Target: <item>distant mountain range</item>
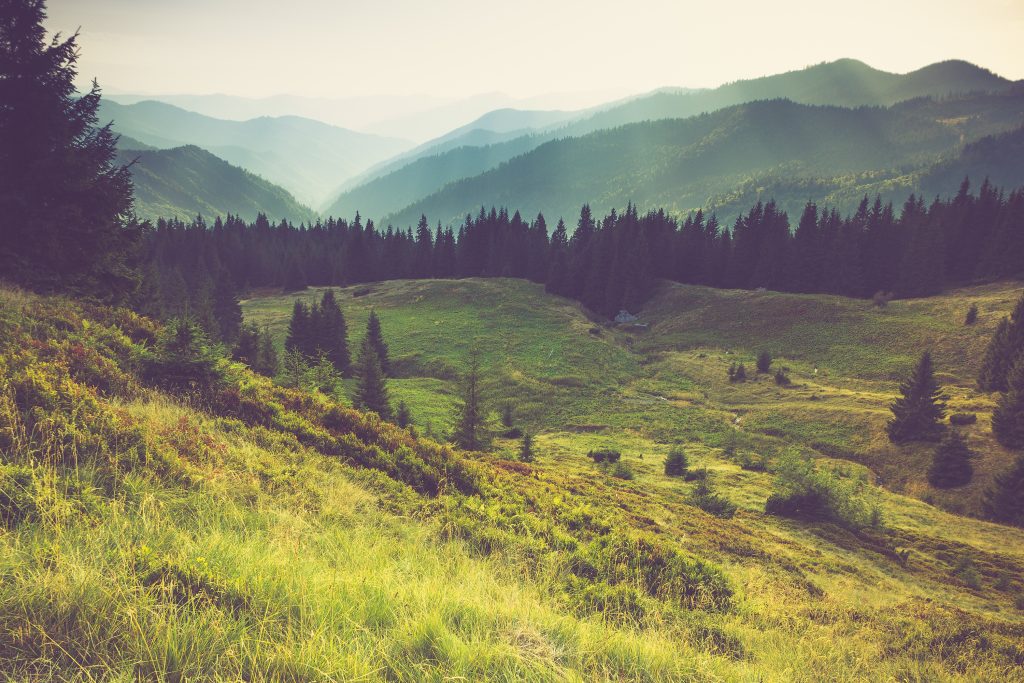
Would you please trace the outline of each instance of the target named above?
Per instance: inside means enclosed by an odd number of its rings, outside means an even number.
[[[850,107],[873,105],[885,106],[920,97],[945,97],[955,94],[1004,91],[1014,84],[979,67],[960,61],[941,62],[904,75],[882,72],[856,60],[840,60],[793,72],[729,84],[710,90],[663,89],[648,95],[581,112],[501,112],[500,126],[487,116],[363,174],[361,185],[346,188],[324,211],[336,215],[351,215],[357,210],[372,218],[403,216],[401,210],[452,183],[484,172],[557,138],[576,137],[637,122],[686,118],[752,101],[783,98],[804,104],[823,104]]]
[[[1024,92],[1007,91],[945,100],[915,99],[888,108],[870,107],[850,108],[799,104],[786,100],[756,101],[689,118],[641,122],[576,137],[553,140],[481,174],[458,181],[396,213],[384,217],[382,223],[414,224],[421,214],[443,222],[459,222],[468,213],[476,213],[482,205],[515,207],[531,217],[541,210],[552,221],[561,216],[573,219],[585,201],[598,213],[633,202],[643,209],[663,207],[679,214],[700,208],[725,211],[737,196],[749,203],[742,188],[757,190],[778,181],[798,186],[798,194],[775,197],[784,208],[797,209],[808,199],[820,199],[818,194],[805,194],[799,180],[817,182],[817,191],[844,185],[869,185],[882,177],[893,179],[931,166],[955,152],[965,142],[1019,127],[1024,119]]]
[[[318,205],[344,180],[410,147],[406,141],[359,133],[300,117],[262,117],[240,122],[211,118],[161,102],[147,101],[125,106],[104,99],[99,112],[100,122],[113,121],[115,131],[150,146],[163,149],[188,145],[195,145],[287,189],[303,202]]]
[[[141,218],[154,220],[159,217],[189,220],[200,214],[209,219],[230,213],[252,221],[261,212],[273,221],[285,218],[295,223],[311,221],[315,216],[313,211],[297,202],[286,190],[233,165],[196,146],[185,146],[164,150],[120,150],[119,163],[133,163],[131,169],[135,191],[135,211]]]
[[[424,213],[432,220],[455,223],[484,205],[503,205],[532,214],[573,217],[585,201],[601,212],[631,202],[683,213],[702,207],[728,216],[771,194],[790,211],[810,199],[848,209],[866,192],[896,198],[908,191],[951,192],[960,182],[954,175],[969,168],[973,178],[990,172],[1015,185],[1023,162],[1002,148],[1018,138],[984,138],[1013,132],[1024,125],[1024,86],[963,61],[945,61],[905,74],[886,73],[855,60],[841,60],[707,90],[666,89],[577,110],[496,108],[417,147],[402,140],[361,133],[297,116],[261,117],[240,121],[217,119],[160,102],[142,101],[127,106],[105,101],[100,116],[122,134],[121,148],[175,149],[148,157],[149,168],[136,170],[141,206],[151,210],[210,214],[215,209],[244,215],[257,209],[298,222],[315,214],[303,204],[321,208],[321,215],[351,217],[357,212],[380,223],[410,226]],[[261,101],[271,109],[296,105],[286,97],[259,101],[208,95],[195,101],[208,109],[248,113]],[[396,117],[442,117],[449,103],[411,100],[396,105]],[[238,176],[246,190],[231,197],[224,179],[243,170],[260,177]],[[462,113],[500,96],[462,100]],[[196,193],[196,202],[184,202],[184,190]],[[309,108],[337,101],[309,101]]]

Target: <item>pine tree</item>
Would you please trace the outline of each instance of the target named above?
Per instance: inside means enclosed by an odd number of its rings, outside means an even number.
[[[273,339],[268,328],[264,327],[260,332],[259,337],[257,358],[256,363],[252,368],[257,372],[268,377],[273,377],[277,375],[280,367],[277,350],[273,343]]]
[[[78,34],[48,41],[43,23],[46,16],[43,0],[5,0],[0,6],[0,217],[0,271],[7,280],[41,291],[67,290],[103,299],[121,301],[134,289],[138,279],[130,264],[130,256],[141,233],[132,211],[133,191],[129,168],[115,165],[117,140],[109,124],[97,128],[97,114],[101,96],[95,80],[90,91],[79,97],[75,88]]]
[[[220,369],[221,357],[217,347],[211,344],[200,326],[188,319],[179,319],[170,322],[161,335],[154,351],[145,358],[143,376],[149,383],[176,393],[188,395],[202,400],[208,397],[221,380],[222,374]]]
[[[1024,454],[1017,457],[1013,466],[1006,472],[996,477],[993,487],[987,491],[984,503],[985,512],[992,520],[1024,527]]]
[[[1009,448],[1024,448],[1024,354],[1021,354],[1011,370],[1006,393],[1002,395],[992,416],[992,432],[999,443]]]
[[[974,456],[962,435],[954,430],[950,430],[934,453],[932,463],[928,471],[928,479],[932,486],[939,488],[955,488],[969,483],[973,474],[971,460]]]
[[[279,383],[286,388],[301,389],[308,389],[312,388],[309,363],[306,357],[296,349],[286,349],[280,367]]]
[[[1009,319],[1004,317],[1000,322],[988,345],[979,371],[978,382],[980,388],[985,391],[1005,391],[1007,387],[1006,381],[1013,350],[1011,344]]]
[[[681,476],[685,475],[688,469],[688,460],[685,451],[680,448],[672,448],[669,452],[664,463],[664,472],[666,476]]]
[[[236,342],[232,351],[232,359],[245,364],[251,368],[254,367],[257,361],[259,352],[259,330],[255,325],[247,324],[242,327],[238,335]]]
[[[986,350],[979,373],[978,381],[980,388],[986,391],[1006,391],[1011,368],[1016,358],[1024,352],[1024,295],[1018,301],[1010,317],[1001,320]]]
[[[756,361],[756,365],[758,373],[767,373],[772,365],[772,358],[769,352],[763,351],[758,354]]]
[[[212,299],[212,314],[216,321],[219,341],[227,345],[233,344],[238,337],[241,329],[243,318],[242,311],[235,286],[229,274],[225,272],[217,279]]]
[[[349,376],[351,372],[351,361],[347,339],[347,325],[343,314],[335,298],[333,290],[328,289],[324,292],[320,305],[320,321],[319,346],[341,376]]]
[[[533,436],[527,432],[523,434],[519,454],[519,461],[527,463],[531,463],[535,461],[535,456],[533,448]]]
[[[893,416],[887,424],[887,430],[890,440],[897,443],[914,440],[936,440],[941,436],[943,427],[941,421],[945,414],[945,404],[940,390],[934,377],[933,366],[930,353],[925,351],[909,378],[900,385],[901,396],[891,406]]]
[[[470,354],[468,367],[463,382],[463,392],[458,421],[453,438],[454,442],[465,450],[480,450],[483,445],[482,431],[484,416],[480,391],[480,370],[479,353],[474,349]]]
[[[391,370],[389,358],[388,347],[383,338],[380,321],[374,310],[371,310],[368,319],[366,333],[366,338],[374,348],[385,376],[391,376]]]
[[[309,309],[303,301],[297,299],[293,306],[293,310],[285,342],[285,351],[299,353],[309,358],[311,356],[310,349],[313,338],[312,321]]]
[[[383,420],[390,420],[392,414],[382,365],[375,346],[367,334],[362,343],[356,369],[357,379],[356,393],[354,399],[355,407],[377,413]]]
[[[395,421],[399,427],[404,428],[410,425],[412,421],[410,411],[405,401],[400,401],[396,412]]]

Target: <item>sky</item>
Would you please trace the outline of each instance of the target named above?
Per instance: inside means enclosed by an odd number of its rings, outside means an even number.
[[[523,99],[552,93],[641,92],[664,86],[703,87],[795,69],[844,57],[856,58],[887,71],[904,72],[944,59],[966,59],[1013,79],[1024,79],[1024,0],[865,0],[834,3],[829,0],[701,0],[630,0],[622,3],[600,0],[258,0],[48,0],[49,30],[81,31],[80,75],[85,79],[96,77],[107,91],[152,94],[228,94],[255,98],[281,94],[336,98],[399,94],[454,98],[495,91]]]

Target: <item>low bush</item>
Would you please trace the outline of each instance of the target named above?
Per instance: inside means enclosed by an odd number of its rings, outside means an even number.
[[[614,477],[625,480],[630,480],[634,479],[634,473],[631,467],[626,462],[616,461],[609,466],[608,471],[609,474]]]
[[[859,495],[863,482],[842,479],[832,472],[819,468],[811,458],[791,449],[780,457],[776,471],[775,490],[766,501],[765,512],[772,515],[812,521],[827,521],[849,529],[858,529],[873,525],[872,509]]]
[[[737,506],[719,495],[712,488],[709,479],[705,478],[697,482],[689,498],[690,504],[700,508],[706,512],[720,518],[730,518],[734,516]]]
[[[977,415],[974,413],[954,413],[949,416],[949,423],[956,426],[964,426],[974,424],[977,422]]]
[[[683,476],[687,472],[688,466],[688,461],[685,452],[680,448],[674,448],[669,451],[664,463],[664,474],[667,476]]]
[[[781,369],[777,370],[774,376],[774,381],[778,386],[787,387],[791,385],[791,381],[784,369],[779,368]]]
[[[604,463],[602,462],[613,463],[618,462],[621,458],[621,453],[618,451],[610,449],[601,449],[597,450],[591,450],[586,455],[596,463]]]
[[[684,476],[684,481],[690,482],[695,481],[701,481],[705,479],[710,475],[706,467],[687,470]]]

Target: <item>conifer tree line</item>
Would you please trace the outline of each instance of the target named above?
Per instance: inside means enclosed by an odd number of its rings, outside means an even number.
[[[547,291],[579,300],[594,311],[611,316],[621,309],[639,311],[659,278],[700,285],[868,297],[883,291],[902,297],[933,295],[945,287],[1024,274],[1024,188],[1007,194],[985,181],[975,194],[966,178],[954,198],[926,203],[912,194],[897,212],[892,205],[864,198],[855,212],[848,217],[808,202],[795,226],[773,201],[759,202],[727,228],[700,211],[680,221],[661,210],[641,214],[634,205],[597,219],[585,204],[572,230],[561,219],[552,231],[541,214],[529,222],[518,213],[494,208],[467,216],[458,228],[430,226],[425,216],[414,229],[378,229],[372,221],[327,219],[310,226],[271,222],[261,215],[251,224],[231,215],[213,222],[161,220],[147,232],[142,256],[144,283],[138,296],[141,309],[165,317],[188,306],[201,321],[217,293],[263,287],[297,290],[307,286],[343,285],[402,278],[515,277],[545,284]]]

